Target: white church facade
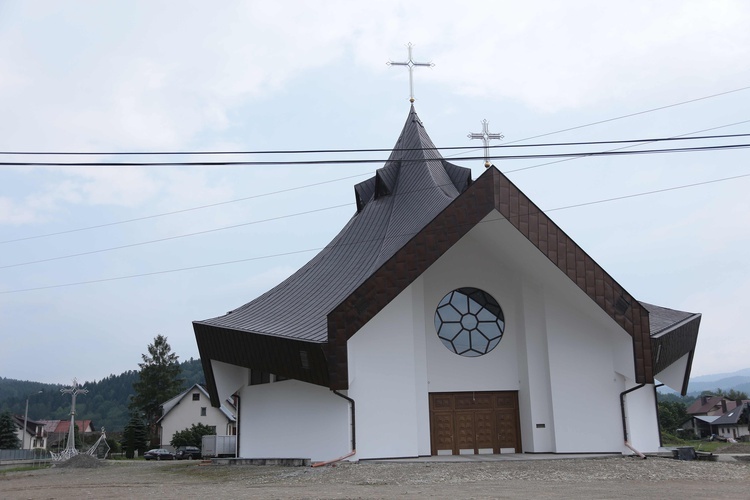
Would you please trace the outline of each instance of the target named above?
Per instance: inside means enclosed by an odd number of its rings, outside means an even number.
[[[249,458],[300,457],[316,461],[345,457],[350,460],[452,454],[545,453],[611,453],[654,452],[660,447],[655,386],[659,382],[685,393],[701,316],[638,302],[493,166],[472,181],[469,170],[446,162],[436,151],[413,107],[391,157],[373,178],[356,186],[357,212],[328,247],[291,277],[269,292],[221,317],[193,323],[211,399],[214,405],[235,394],[238,401],[238,456]]]

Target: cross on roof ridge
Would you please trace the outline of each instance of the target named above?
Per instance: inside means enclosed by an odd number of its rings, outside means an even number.
[[[489,133],[489,123],[487,119],[483,119],[482,124],[483,124],[483,128],[481,133],[469,133],[467,137],[471,139],[482,139],[484,146],[485,167],[488,168],[492,165],[489,160],[490,156],[489,147],[489,141],[493,139],[500,140],[504,138],[503,134],[497,133]]]
[[[412,53],[412,49],[413,45],[410,41],[407,45],[408,53],[408,61],[402,62],[394,62],[389,60],[386,64],[390,66],[406,66],[409,71],[410,99],[411,104],[415,101],[414,97],[413,86],[413,69],[415,66],[426,67],[434,67],[434,63],[430,62],[425,63],[423,62],[417,62],[413,61]]]

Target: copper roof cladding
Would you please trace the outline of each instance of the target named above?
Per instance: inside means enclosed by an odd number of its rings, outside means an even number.
[[[651,341],[654,369],[654,375],[659,373],[682,357],[688,355],[686,371],[680,391],[683,396],[687,393],[689,379],[701,318],[701,314],[675,310],[641,302],[641,303],[649,312]]]
[[[469,170],[446,162],[437,152],[412,106],[398,141],[389,159],[374,177],[355,186],[357,212],[327,247],[287,280],[253,301],[217,318],[194,322],[194,329],[212,402],[218,399],[210,363],[211,359],[252,368],[338,389],[348,388],[347,341],[353,335],[492,210],[497,210],[557,267],[633,338],[636,379],[638,383],[653,382],[654,364],[648,311],[626,291],[509,180],[492,165],[472,184]]]

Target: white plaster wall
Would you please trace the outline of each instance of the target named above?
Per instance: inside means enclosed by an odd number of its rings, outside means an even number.
[[[515,305],[520,304],[521,278],[514,269],[497,260],[470,237],[464,237],[424,273],[425,293],[424,301],[421,305],[423,312],[423,326],[427,349],[427,375],[429,392],[518,390],[520,386],[518,367],[518,338],[522,333],[523,317]],[[496,299],[503,310],[506,326],[501,342],[494,350],[483,356],[472,358],[457,355],[446,348],[437,336],[434,325],[434,316],[437,305],[447,293],[462,287],[474,287],[486,291]]]
[[[553,452],[555,448],[555,431],[550,380],[549,352],[547,341],[547,320],[541,288],[527,281],[523,288],[523,300],[518,304],[523,313],[523,323],[517,326],[520,332],[518,353],[520,386],[519,397],[522,443],[525,450],[538,453]]]
[[[330,460],[345,455],[350,451],[350,416],[349,403],[326,388],[294,380],[285,381],[244,387],[240,392],[242,421],[240,432],[240,455],[244,458],[308,458],[314,461]]]
[[[416,315],[415,311],[422,311],[422,292],[421,280],[406,289],[348,341],[349,385],[349,396],[356,400],[357,459],[429,455],[429,420],[425,372],[424,324],[421,314]]]
[[[686,372],[689,358],[689,353],[687,353],[665,369],[655,375],[655,379],[664,384],[668,387],[678,392],[682,392],[682,387]]]
[[[215,426],[217,435],[226,435],[229,421],[226,416],[220,409],[212,407],[209,398],[202,392],[194,388],[183,397],[178,404],[173,407],[161,422],[161,445],[168,447],[174,433],[189,428],[194,424],[202,424],[208,426]],[[193,401],[192,397],[193,392],[199,394],[199,401]],[[201,416],[201,408],[206,408],[206,416]]]
[[[357,458],[425,455],[430,453],[428,393],[434,392],[518,390],[523,451],[530,452],[621,452],[624,447],[618,395],[634,377],[632,339],[589,298],[506,221],[491,222],[496,213],[486,218],[349,340],[350,395],[357,401]],[[434,331],[434,310],[444,294],[464,286],[482,288],[497,299],[504,311],[506,326],[502,342],[491,352],[478,358],[459,357],[444,347]],[[649,441],[649,409],[634,432]]]
[[[233,394],[246,384],[249,379],[249,369],[242,367],[225,363],[212,359],[210,361],[219,398],[222,403],[228,399],[231,400]]]
[[[612,347],[619,334],[613,329],[609,332],[605,325],[600,325],[589,316],[574,308],[559,296],[548,296],[547,303],[548,340],[550,356],[550,372],[555,420],[555,451],[559,453],[574,452],[621,452],[623,440],[619,401],[622,379],[615,374]],[[629,336],[624,331],[620,335]]]
[[[642,453],[657,452],[660,446],[659,441],[658,420],[656,409],[655,393],[653,384],[648,384],[638,389],[625,395],[625,407],[629,441],[634,448]],[[631,450],[623,450],[624,453],[629,454]]]

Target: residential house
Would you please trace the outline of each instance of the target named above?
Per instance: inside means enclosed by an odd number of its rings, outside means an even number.
[[[722,396],[706,395],[702,395],[687,408],[686,413],[690,416],[689,420],[682,424],[682,428],[688,430],[692,430],[695,435],[700,438],[705,438],[710,436],[715,433],[714,425],[717,419],[722,416],[742,405],[742,402],[729,399]]]
[[[17,429],[17,436],[22,449],[34,449],[38,448],[47,449],[47,434],[44,422],[26,419],[26,427],[24,430],[24,417],[20,415],[15,415],[13,416]]]
[[[712,422],[711,426],[714,434],[724,439],[745,440],[750,436],[750,400],[738,401],[739,404]]]
[[[47,435],[47,445],[49,450],[58,450],[66,447],[70,428],[70,420],[39,420],[40,423],[44,425],[44,430]],[[92,420],[81,419],[83,420],[75,420],[75,424],[78,428],[78,433],[83,436],[90,435],[95,432],[94,425]]]
[[[162,406],[162,417],[158,420],[160,447],[171,448],[170,441],[175,433],[189,428],[194,424],[202,424],[214,429],[215,433],[219,435],[234,435],[236,431],[236,421],[234,405],[228,400],[215,409],[211,404],[210,397],[206,389],[199,384],[196,384],[166,402]]]

